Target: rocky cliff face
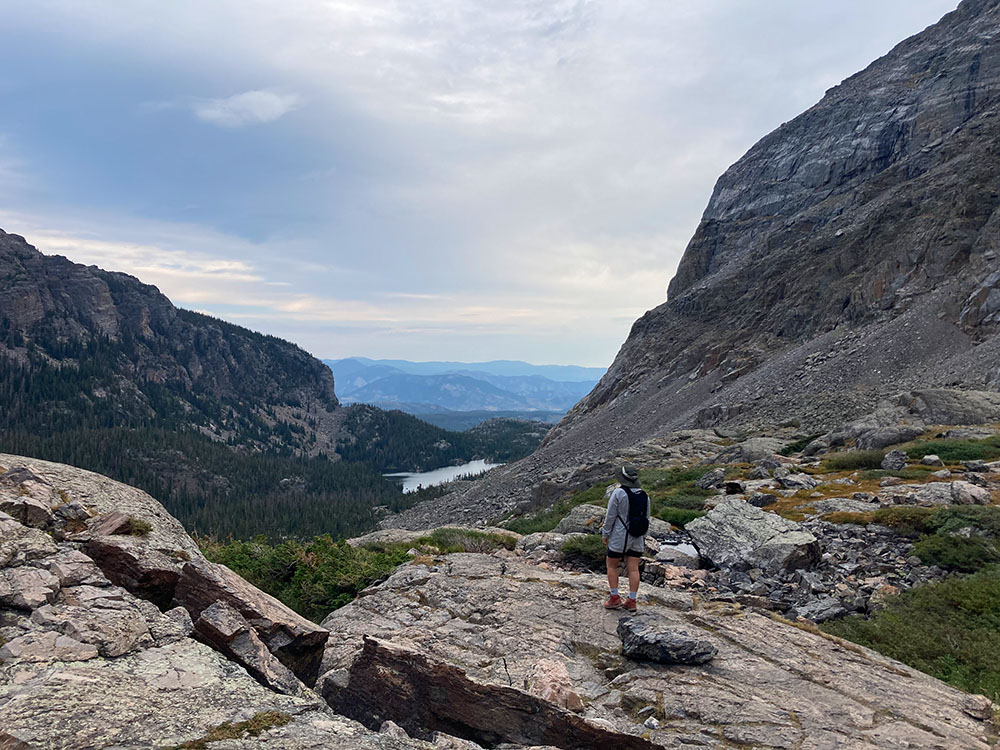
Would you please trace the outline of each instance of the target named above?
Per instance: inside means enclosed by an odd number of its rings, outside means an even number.
[[[92,473],[0,453],[0,747],[24,750],[123,748],[454,750],[615,747],[632,748],[885,748],[928,747],[994,750],[993,705],[859,647],[746,610],[732,599],[711,602],[704,570],[681,576],[670,566],[647,563],[647,575],[658,569],[657,585],[644,589],[640,616],[631,621],[601,607],[605,584],[600,577],[555,567],[544,561],[544,540],[521,538],[515,549],[489,554],[420,555],[316,626],[222,567],[206,561],[175,520],[147,494]],[[381,541],[406,537],[382,532]]]
[[[719,179],[704,216],[669,287],[667,301],[637,320],[605,378],[553,429],[539,453],[480,488],[471,504],[510,493],[511,484],[525,489],[556,472],[597,461],[679,428],[768,429],[794,420],[805,432],[822,432],[868,412],[899,392],[930,387],[1000,389],[1000,266],[997,255],[1000,240],[1000,44],[1000,4],[994,0],[964,0],[957,10],[830,91],[817,105],[763,138]]]
[[[965,0],[957,10],[830,91],[819,104],[764,138],[720,178],[701,222],[669,287],[667,302],[639,319],[608,374],[562,426],[562,434],[591,418],[634,439],[659,423],[763,422],[783,411],[820,426],[861,411],[904,384],[999,386],[994,285],[1000,229],[998,170],[1000,51],[1000,4],[992,0]],[[730,411],[701,412],[716,404]],[[836,398],[838,411],[825,408]]]
[[[76,264],[57,256],[45,256],[16,235],[0,232],[0,349],[9,368],[13,362],[36,371],[49,367],[77,386],[63,389],[58,402],[43,405],[50,412],[70,411],[77,422],[86,421],[87,413],[110,413],[117,424],[170,419],[220,438],[251,446],[290,447],[296,451],[333,452],[337,403],[331,371],[295,345],[199,314],[177,309],[156,289],[132,277]]]

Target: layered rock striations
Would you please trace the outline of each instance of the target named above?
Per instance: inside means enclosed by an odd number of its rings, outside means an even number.
[[[613,457],[640,443],[683,428],[766,429],[792,421],[811,433],[831,430],[903,392],[935,388],[994,390],[1000,389],[1000,263],[997,256],[1000,239],[1000,4],[995,0],[964,0],[958,9],[831,90],[814,107],[766,136],[721,177],[670,286],[666,301],[637,320],[607,374],[549,435],[539,452],[524,462],[501,470],[462,499],[453,499],[451,510],[488,506],[496,518],[537,493],[540,479]],[[410,526],[421,523],[419,509],[389,523]]]

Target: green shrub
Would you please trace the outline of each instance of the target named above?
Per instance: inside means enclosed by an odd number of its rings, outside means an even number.
[[[473,552],[488,553],[500,548],[513,549],[516,543],[516,538],[511,535],[481,532],[473,530],[450,528],[438,528],[428,535],[421,537],[415,541],[414,546],[428,545],[436,548],[441,552],[447,554],[461,552]]]
[[[208,560],[225,564],[254,585],[277,598],[303,616],[318,622],[333,610],[350,603],[361,590],[391,574],[398,566],[408,560],[407,550],[409,545],[385,545],[375,548],[355,548],[342,541],[333,541],[329,535],[323,535],[306,544],[296,541],[288,541],[272,546],[262,536],[253,541],[229,541],[224,544],[211,539],[198,540]]]
[[[937,455],[946,463],[956,463],[966,461],[978,460],[989,461],[1000,457],[1000,435],[995,435],[988,438],[977,440],[935,440],[916,443],[907,449],[906,453],[912,459],[921,459],[924,455],[933,454]]]
[[[674,525],[682,527],[692,520],[706,515],[706,511],[692,510],[667,506],[660,508],[656,515],[656,517]]]
[[[225,722],[211,729],[201,738],[167,748],[163,750],[209,750],[208,744],[227,740],[240,740],[246,736],[257,737],[264,732],[274,728],[285,726],[292,721],[292,716],[275,710],[255,713],[249,720],[236,723]]]
[[[706,497],[715,493],[695,494],[685,492],[674,495],[671,495],[658,501],[653,501],[654,510],[662,507],[666,507],[691,510],[700,510],[704,508]]]
[[[887,607],[869,620],[856,615],[821,625],[824,631],[871,648],[969,692],[986,694],[996,702],[1000,697],[1000,568],[993,566],[968,577],[950,578],[942,582],[912,589],[889,601]]]
[[[695,483],[716,466],[699,466],[688,468],[678,467],[645,469],[640,472],[640,482],[643,488],[651,493],[676,487],[682,485]]]
[[[614,480],[610,479],[586,489],[563,498],[550,508],[539,511],[529,515],[513,519],[504,523],[504,527],[510,530],[523,535],[540,532],[552,531],[558,524],[576,506],[582,504],[592,504],[606,507],[607,503],[605,496],[606,489]]]
[[[606,549],[603,543],[602,538],[599,534],[588,534],[583,536],[572,537],[562,545],[561,550],[568,560],[580,563],[590,568],[605,569]]]
[[[879,469],[885,456],[885,451],[850,451],[827,455],[823,460],[823,465],[827,471],[846,471],[860,469]]]
[[[936,565],[944,569],[966,573],[973,573],[988,565],[1000,562],[1000,555],[995,544],[989,539],[979,536],[966,537],[944,534],[935,534],[924,537],[914,545],[913,551],[926,565]]]
[[[795,453],[798,453],[805,449],[806,446],[814,440],[822,436],[823,433],[817,433],[817,434],[801,438],[787,445],[780,450],[779,454],[783,456],[790,456]]]
[[[979,530],[984,536],[1000,537],[1000,507],[991,505],[979,506],[947,506],[939,508],[929,517],[928,528],[940,533],[946,533],[969,527]]]

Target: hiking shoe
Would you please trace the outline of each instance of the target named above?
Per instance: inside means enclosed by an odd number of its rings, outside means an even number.
[[[609,609],[618,609],[623,606],[623,602],[622,598],[618,595],[611,595],[604,603],[604,608]]]
[[[623,605],[625,610],[632,612],[637,612],[637,599],[628,598],[623,600]]]

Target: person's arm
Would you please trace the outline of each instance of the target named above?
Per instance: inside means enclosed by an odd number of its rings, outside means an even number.
[[[613,526],[618,515],[618,503],[621,492],[617,487],[612,493],[609,499],[605,520],[602,529],[602,537],[605,543],[606,543],[611,533]]]

